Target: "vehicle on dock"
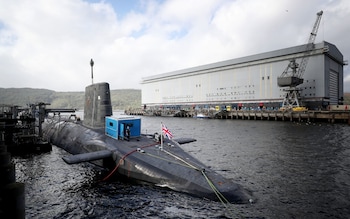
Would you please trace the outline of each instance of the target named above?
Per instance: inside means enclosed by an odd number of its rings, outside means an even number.
[[[308,108],[303,106],[296,106],[292,107],[288,106],[286,106],[279,108],[279,110],[277,111],[286,112],[290,111],[295,112],[304,112],[308,111]]]
[[[293,106],[292,111],[299,112],[303,112],[308,111],[308,108],[301,106],[296,106],[298,107],[294,107]]]

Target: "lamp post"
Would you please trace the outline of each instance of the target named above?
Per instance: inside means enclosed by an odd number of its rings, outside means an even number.
[[[94,62],[92,58],[90,61],[91,71],[91,75],[92,83],[93,85],[93,68]]]

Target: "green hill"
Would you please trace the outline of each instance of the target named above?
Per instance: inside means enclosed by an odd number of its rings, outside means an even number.
[[[73,108],[82,110],[84,106],[84,92],[56,92],[52,90],[44,89],[22,88],[0,88],[0,104],[7,104],[12,105],[25,106],[30,103],[35,103],[42,102],[51,104],[48,108],[64,108],[69,109]],[[141,90],[135,89],[119,89],[117,90],[111,90],[111,98],[113,110],[125,110],[131,108],[141,108]],[[344,93],[344,104],[350,105],[350,93]]]
[[[30,103],[35,103],[42,102],[51,104],[48,108],[71,108],[78,109],[82,110],[84,106],[84,92],[56,92],[51,90],[45,89],[19,88],[0,88],[0,104],[7,104],[12,105],[25,106]],[[141,108],[141,90],[133,89],[119,89],[117,90],[111,90],[111,98],[113,110],[123,110],[131,108]]]

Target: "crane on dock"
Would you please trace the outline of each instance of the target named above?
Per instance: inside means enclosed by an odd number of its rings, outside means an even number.
[[[314,43],[317,33],[323,12],[324,11],[317,12],[317,17],[311,33],[309,37],[308,42],[306,45],[305,52],[300,62],[301,63],[297,63],[296,58],[291,59],[286,68],[281,75],[277,79],[277,83],[279,87],[289,87],[284,89],[285,93],[284,99],[282,103],[282,109],[302,110],[307,108],[300,106],[300,90],[297,86],[303,83],[303,77],[311,52],[314,47]]]

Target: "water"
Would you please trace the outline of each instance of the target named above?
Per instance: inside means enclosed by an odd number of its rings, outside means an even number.
[[[285,122],[230,120],[200,120],[188,118],[142,117],[142,133],[150,133],[159,132],[161,121],[178,137],[196,137],[197,142],[183,145],[184,148],[213,169],[239,183],[253,192],[257,203],[244,205],[230,205],[226,208],[221,203],[193,197],[176,192],[147,185],[137,185],[115,180],[107,182],[98,181],[108,173],[90,164],[66,165],[61,158],[66,152],[56,147],[49,153],[23,158],[15,158],[17,182],[25,182],[26,218],[350,218],[350,126],[341,124],[313,124]]]

